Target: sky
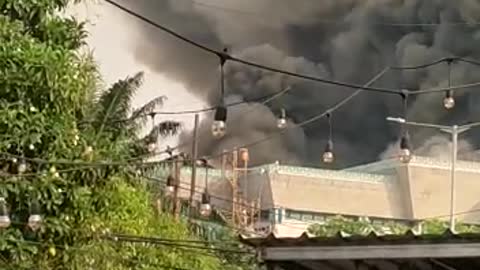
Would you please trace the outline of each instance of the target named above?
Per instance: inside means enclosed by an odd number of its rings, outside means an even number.
[[[351,93],[351,89],[310,82],[229,62],[225,66],[225,89],[223,97],[219,92],[218,59],[205,52],[132,17],[100,0],[95,0],[102,5],[89,2],[70,11],[89,19],[90,47],[95,54],[107,84],[140,71],[146,72],[146,83],[135,100],[135,106],[160,94],[170,97],[163,109],[171,111],[202,108],[207,105],[216,106],[222,103],[251,100],[239,106],[228,108],[227,135],[219,139],[210,136],[211,114],[200,125],[199,156],[216,156],[225,150],[244,145],[249,145],[252,166],[279,161],[283,164],[332,168],[329,164],[322,164],[320,157],[330,136],[334,143],[335,161],[333,168],[341,168],[391,157],[398,155],[398,139],[404,133],[400,126],[385,121],[385,117],[403,115],[412,121],[450,125],[478,121],[480,96],[478,91],[455,91],[456,105],[451,111],[442,107],[443,93],[409,97],[406,110],[399,96],[363,93],[335,112],[331,119],[332,125],[324,117],[303,126],[297,125],[328,109]],[[282,69],[332,80],[363,85],[387,66],[417,66],[451,56],[473,59],[480,58],[480,30],[477,23],[480,19],[480,2],[473,0],[400,1],[396,0],[301,0],[257,0],[115,0],[118,4],[155,22],[211,48],[219,50],[228,47],[231,54],[239,58]],[[417,90],[447,86],[449,76],[453,85],[472,83],[480,80],[478,67],[459,62],[452,63],[451,68],[444,62],[427,68],[389,72],[375,83],[376,87]],[[408,129],[414,154],[442,158],[449,153],[449,138],[437,131],[412,127]],[[480,130],[473,130],[461,138],[463,147],[458,157],[480,160]],[[192,136],[187,130],[192,127],[193,115],[175,119],[184,122],[185,132],[180,137],[181,143],[190,144]],[[250,101],[287,87],[292,88],[289,92],[268,103]],[[289,129],[280,136],[276,123],[280,109],[286,109]],[[176,145],[174,141],[167,140],[164,144]]]
[[[134,99],[133,102],[133,107],[138,107],[155,97],[164,95],[168,98],[163,107],[158,109],[164,111],[178,111],[204,108],[206,104],[196,97],[186,91],[184,86],[161,75],[153,71],[148,67],[136,60],[133,54],[135,43],[139,39],[135,37],[138,28],[134,26],[134,23],[138,23],[117,9],[103,3],[89,2],[85,4],[80,4],[70,8],[66,14],[73,15],[79,19],[88,21],[87,26],[90,35],[87,41],[89,49],[93,51],[96,60],[98,64],[105,83],[107,86],[118,81],[141,71],[145,72],[145,82]],[[184,130],[190,130],[193,126],[193,115],[184,115],[169,117],[158,115],[155,121],[170,120],[182,121]],[[159,141],[158,151],[164,150],[167,145],[174,146],[178,143],[178,138],[170,138]]]

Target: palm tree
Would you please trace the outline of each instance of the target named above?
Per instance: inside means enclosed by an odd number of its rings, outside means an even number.
[[[154,110],[162,105],[167,98],[163,96],[156,97],[151,100],[139,108],[132,111],[132,100],[137,91],[143,83],[144,75],[142,71],[133,76],[119,81],[115,83],[107,90],[99,94],[99,96],[94,106],[92,125],[98,136],[107,136],[112,142],[116,141],[120,138],[126,138],[133,143],[133,150],[135,155],[143,155],[148,153],[148,145],[152,143],[156,143],[159,137],[163,137],[176,135],[181,127],[180,123],[173,121],[164,121],[154,125],[145,137],[139,137],[139,131],[144,128],[149,119],[154,116]]]

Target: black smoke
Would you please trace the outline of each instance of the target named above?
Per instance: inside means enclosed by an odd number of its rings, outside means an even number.
[[[291,71],[363,85],[388,65],[404,66],[428,63],[445,57],[456,56],[474,59],[480,59],[480,24],[480,2],[472,0],[369,0],[241,0],[124,0],[122,4],[201,43],[218,50],[228,47],[235,56]],[[236,64],[227,63],[226,102],[256,98],[291,86],[292,91],[268,104],[248,104],[229,110],[228,134],[223,140],[215,140],[208,135],[211,120],[202,121],[200,155],[213,154],[237,145],[244,145],[275,132],[275,118],[282,107],[286,109],[292,126],[323,111],[352,92],[354,90],[305,81]],[[402,114],[402,103],[399,97],[372,93],[362,93],[333,114],[333,129],[337,166],[342,167],[376,160],[393,143],[398,139],[399,127],[385,121],[385,116]],[[136,25],[144,36],[137,43],[136,57],[146,64],[173,79],[182,82],[189,90],[213,105],[219,104],[218,59],[143,23]],[[291,132],[251,148],[252,165],[276,161],[317,166],[329,132],[326,120],[320,120],[307,126],[294,128]],[[449,113],[442,106],[443,93],[409,98],[408,118],[412,120],[442,124],[464,123],[478,120],[480,89],[455,92],[457,106]],[[401,89],[405,88],[416,90],[447,85],[447,64],[441,64],[424,70],[410,71],[392,71],[376,82],[376,86]],[[480,81],[480,67],[459,63],[452,63],[453,85]],[[410,129],[414,145],[428,155],[433,142],[445,143],[437,138],[438,132],[424,129]],[[465,136],[473,150],[478,147],[480,131],[472,131]],[[189,134],[183,134],[182,141],[189,141]]]

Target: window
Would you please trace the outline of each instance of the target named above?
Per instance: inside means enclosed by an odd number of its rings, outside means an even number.
[[[292,219],[301,220],[301,214],[299,212],[289,211],[288,210],[289,214],[288,216],[287,214],[288,217]]]
[[[309,221],[310,221],[314,220],[314,216],[315,215],[306,213],[302,215],[302,220]]]
[[[268,210],[261,210],[260,217],[260,221],[271,221],[272,219],[272,211]]]

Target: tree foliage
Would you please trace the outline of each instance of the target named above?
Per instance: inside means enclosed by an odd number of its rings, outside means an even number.
[[[332,237],[340,233],[348,235],[366,235],[373,233],[380,235],[385,234],[401,235],[410,230],[420,234],[437,235],[445,233],[449,227],[447,222],[439,220],[426,220],[419,223],[415,228],[399,222],[391,221],[379,223],[373,223],[367,218],[354,219],[337,216],[336,217],[328,218],[325,222],[311,225],[308,229],[308,233],[317,236],[328,237]],[[480,226],[463,224],[459,223],[456,227],[456,233],[480,233]]]
[[[136,167],[107,165],[85,166],[85,162],[123,161],[134,158],[140,144],[149,140],[137,136],[136,129],[164,98],[155,99],[139,109],[130,111],[131,98],[141,83],[141,74],[120,82],[105,91],[99,88],[99,74],[91,55],[79,53],[86,34],[81,23],[69,18],[60,17],[56,14],[67,6],[68,0],[0,0],[0,153],[0,196],[5,197],[8,202],[12,226],[0,232],[0,266],[15,269],[158,269],[160,265],[196,269],[224,269],[225,263],[214,253],[179,247],[116,242],[103,236],[110,233],[145,235],[175,239],[196,239],[183,221],[176,221],[167,214],[155,212],[151,204],[153,195],[148,191],[147,184],[138,177]],[[32,201],[40,201],[44,222],[39,230],[34,232],[26,226]],[[169,135],[177,129],[179,124],[167,121],[154,128],[147,139],[157,135]],[[19,175],[19,164],[27,161],[27,171]],[[60,161],[79,161],[78,165]],[[22,157],[11,158],[10,154]]]

